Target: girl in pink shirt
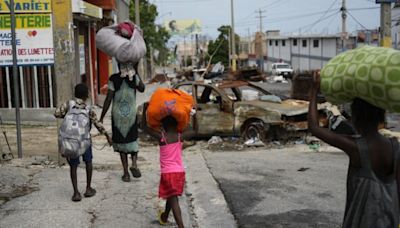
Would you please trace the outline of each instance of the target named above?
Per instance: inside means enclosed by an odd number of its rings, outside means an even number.
[[[172,210],[175,220],[179,228],[184,228],[178,198],[183,192],[185,181],[185,173],[182,156],[182,150],[183,140],[190,138],[192,134],[186,132],[182,135],[177,129],[177,120],[171,116],[167,116],[161,121],[162,125],[162,131],[158,132],[148,127],[145,118],[146,114],[143,114],[143,127],[148,133],[159,141],[160,151],[160,165],[161,175],[159,189],[159,197],[167,200],[166,204],[165,211],[159,213],[159,223],[162,225],[167,224],[170,211]]]

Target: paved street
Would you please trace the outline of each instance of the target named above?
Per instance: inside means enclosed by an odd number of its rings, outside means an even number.
[[[254,151],[236,151],[212,152],[205,150],[204,155],[211,172],[220,185],[230,208],[238,222],[239,227],[253,228],[264,227],[294,227],[340,227],[345,205],[345,181],[348,161],[346,156],[341,152],[329,147],[322,147],[320,152],[311,151],[306,145],[299,145],[278,149],[258,149]]]

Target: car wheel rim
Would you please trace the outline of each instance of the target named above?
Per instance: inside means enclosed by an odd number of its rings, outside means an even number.
[[[247,128],[247,132],[246,134],[248,139],[258,139],[260,138],[260,134],[258,128],[255,126],[249,126],[248,130]]]

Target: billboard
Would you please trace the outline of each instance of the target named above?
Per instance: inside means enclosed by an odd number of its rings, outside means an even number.
[[[197,19],[189,19],[187,20],[173,20],[165,21],[164,25],[168,32],[172,35],[181,35],[183,36],[193,34],[200,34],[201,32],[201,21]]]

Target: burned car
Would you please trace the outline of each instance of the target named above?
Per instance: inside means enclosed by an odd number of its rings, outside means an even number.
[[[241,136],[245,139],[250,139],[257,138],[263,141],[282,139],[289,136],[293,133],[307,130],[308,101],[285,99],[274,95],[253,83],[245,81],[221,81],[223,82],[212,84],[207,84],[203,82],[186,82],[175,85],[173,89],[180,89],[192,95],[196,106],[196,113],[192,118],[190,126],[194,131],[198,137],[223,136]],[[321,124],[325,125],[324,109],[323,105],[319,105],[319,110],[321,114]],[[143,105],[138,108],[138,119],[140,122],[143,112]]]

